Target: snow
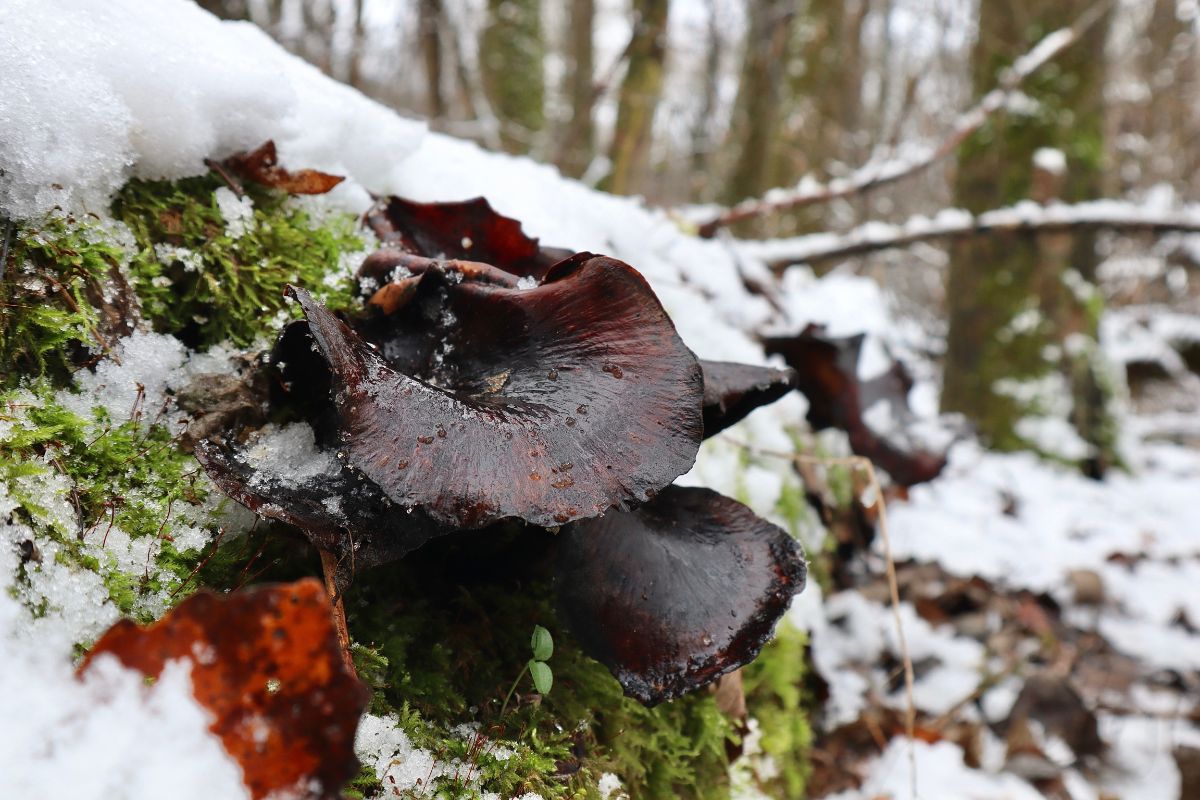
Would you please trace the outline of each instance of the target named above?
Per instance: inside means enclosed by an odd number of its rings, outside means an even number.
[[[861,789],[827,796],[827,800],[868,800],[885,797],[895,800],[920,800],[939,797],[976,798],[991,800],[1043,800],[1043,795],[1026,782],[1008,774],[988,774],[965,766],[961,749],[955,745],[945,741],[930,745],[921,741],[911,743],[899,736],[894,738],[882,756],[874,763]],[[910,791],[915,782],[917,794]],[[915,756],[915,764],[910,762],[910,756]]]
[[[836,270],[820,280],[803,267],[788,270],[778,288],[786,319],[745,288],[742,274],[767,275],[765,262],[815,260],[855,247],[958,234],[976,227],[1135,221],[1200,225],[1200,210],[1161,196],[1152,203],[1023,204],[977,216],[958,209],[832,234],[733,244],[687,236],[670,217],[629,199],[599,194],[527,159],[489,153],[397,116],[293,58],[249,24],[218,22],[186,1],[13,0],[0,19],[0,141],[0,213],[22,219],[54,208],[104,215],[109,197],[130,177],[179,177],[204,173],[204,162],[275,139],[283,163],[348,176],[329,196],[297,200],[318,215],[332,208],[362,212],[372,192],[402,194],[417,200],[453,200],[483,195],[545,243],[612,254],[645,273],[688,345],[704,358],[767,363],[755,334],[783,326],[791,333],[815,321],[837,336],[867,333],[859,374],[869,378],[887,366],[889,356],[935,350],[926,335],[899,320],[876,282]],[[1130,469],[1097,482],[1027,454],[991,454],[969,439],[953,446],[946,473],[888,508],[895,557],[938,564],[952,576],[981,575],[1000,587],[1049,593],[1075,613],[1065,589],[1071,570],[1094,569],[1106,588],[1098,629],[1115,647],[1158,668],[1194,671],[1200,662],[1200,637],[1172,623],[1180,612],[1198,622],[1195,497],[1200,455],[1175,446],[1145,444],[1131,422]],[[211,799],[245,796],[235,769],[206,730],[204,715],[189,698],[186,669],[171,669],[154,687],[104,661],[81,682],[71,674],[70,649],[99,635],[118,615],[100,576],[64,567],[50,542],[13,601],[7,592],[30,529],[11,521],[0,524],[0,683],[9,688],[0,701],[0,796],[188,797],[195,786]],[[825,596],[815,581],[793,606],[788,619],[812,634],[814,663],[830,687],[827,722],[852,722],[874,695],[898,709],[906,702],[874,665],[898,650],[890,609],[856,591]],[[172,337],[138,331],[58,399],[85,417],[98,406],[114,420],[179,422],[168,396],[195,375],[229,370],[230,351],[193,354]],[[784,491],[800,485],[789,464],[744,449],[789,451],[806,401],[793,394],[703,445],[696,467],[679,481],[742,496],[760,513],[784,524],[776,507]],[[983,769],[967,768],[956,745],[896,740],[868,766],[862,789],[839,797],[908,796],[910,753],[922,797],[1040,798],[1025,781],[1001,771],[1004,744],[991,740]],[[917,708],[936,716],[976,689],[990,658],[977,641],[926,622],[906,603],[899,608],[912,657],[932,665],[916,681]],[[1179,783],[1159,718],[1101,715],[1102,730],[1122,771],[1104,780],[1130,797],[1174,797]],[[394,718],[366,715],[358,731],[358,754],[387,785],[422,793],[432,778],[458,768],[413,745]],[[1180,373],[1184,366],[1167,355],[1171,342],[1200,339],[1195,319],[1145,311],[1106,315],[1102,348],[1122,362],[1155,355]],[[251,445],[251,457],[308,476],[324,475],[337,465],[316,449],[310,427],[268,426]],[[78,527],[65,480],[0,486],[0,521],[15,507],[11,489],[36,489],[49,518],[69,531]],[[148,545],[114,528],[104,543],[87,539],[88,550],[125,573],[144,568]],[[797,191],[815,193],[907,169],[930,154],[917,147],[826,187],[804,182]],[[241,236],[253,222],[252,206],[223,189],[216,197],[229,236]],[[1073,447],[1058,413],[1026,423],[1029,437],[1057,450]],[[915,406],[926,423],[936,415],[936,375],[916,368]],[[981,698],[989,719],[1005,716],[1021,685],[1003,681]],[[1060,30],[1015,67],[1019,72],[1064,43]],[[185,523],[175,530],[177,546],[202,546],[204,530]],[[164,247],[157,256],[202,269],[195,253]],[[622,796],[620,776],[604,775],[599,789],[606,798]],[[834,432],[817,439],[828,453],[845,449],[845,437]],[[1080,774],[1067,772],[1073,798],[1092,797]],[[812,552],[822,545],[816,525],[799,532]],[[331,266],[331,273],[350,274],[363,253]],[[886,426],[891,416],[873,407],[871,421]],[[1192,737],[1196,729],[1180,723],[1172,735]],[[20,423],[0,419],[0,437]],[[1109,558],[1137,555],[1132,567]],[[1040,153],[1044,168],[1059,157]],[[1013,330],[1039,322],[1032,314]]]
[[[245,453],[246,460],[256,468],[254,482],[268,480],[270,475],[287,475],[291,479],[300,482],[321,476],[336,476],[342,469],[332,450],[318,448],[315,441],[315,434],[310,425],[304,422],[295,422],[282,427],[269,423],[257,432]]]
[[[1101,483],[1027,453],[992,454],[964,441],[951,451],[949,464],[942,476],[928,484],[912,488],[909,501],[890,510],[894,556],[939,562],[956,574],[982,577],[1037,591],[1050,591],[1061,584],[1069,568],[1109,569],[1108,556],[1120,553],[1144,553],[1157,558],[1185,557],[1195,552],[1196,512],[1191,501],[1200,472],[1200,456],[1186,459],[1178,471],[1128,475],[1117,472]],[[1016,508],[1006,513],[1006,495],[1020,499]]]
[[[425,793],[421,790],[430,788],[433,779],[448,773],[453,775],[453,768],[439,762],[430,752],[413,746],[408,736],[399,726],[399,719],[394,715],[379,716],[368,713],[361,719],[356,737],[355,750],[363,763],[374,767],[377,778],[387,787],[393,787],[397,793],[413,792],[416,797]]]
[[[250,797],[241,780],[241,768],[226,754],[219,739],[208,731],[209,714],[193,699],[187,662],[170,662],[154,685],[147,685],[140,673],[126,669],[110,656],[99,657],[81,680],[75,676],[70,647],[42,637],[35,648],[25,645],[24,609],[0,588],[0,685],[7,687],[0,698],[0,798],[70,797],[85,800],[162,797],[230,800]]]
[[[214,194],[220,212],[225,222],[225,233],[236,240],[253,228],[253,201],[248,197],[238,197],[229,187],[219,187]]]
[[[121,340],[115,348],[115,353],[99,363],[94,371],[82,371],[77,375],[76,392],[61,392],[57,399],[64,407],[82,417],[90,419],[92,408],[102,408],[112,421],[119,424],[138,416],[153,420],[168,404],[167,390],[170,382],[181,375],[187,355],[185,346],[173,337],[136,330],[132,335]]]
[[[1037,168],[1053,175],[1060,175],[1065,174],[1067,167],[1066,155],[1060,149],[1043,147],[1036,150],[1033,157],[1033,163]]]
[[[623,785],[619,777],[612,773],[603,773],[598,783],[597,788],[601,796],[601,800],[618,800],[625,795],[623,791]]]
[[[57,206],[104,213],[109,196],[130,177],[176,178],[205,173],[204,158],[219,159],[275,138],[282,164],[296,163],[358,178],[361,186],[334,190],[349,202],[366,203],[365,187],[391,192],[395,166],[421,139],[423,124],[403,119],[345,87],[320,77],[320,72],[290,56],[249,23],[222,23],[193,4],[181,1],[12,0],[0,21],[0,115],[7,123],[0,145],[0,166],[7,178],[0,186],[0,211],[13,218],[35,217]]]

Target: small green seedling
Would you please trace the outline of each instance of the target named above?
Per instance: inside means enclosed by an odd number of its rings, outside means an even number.
[[[531,640],[531,648],[534,660],[542,662],[548,661],[553,653],[553,640],[549,631],[540,625],[535,625]]]
[[[531,649],[533,657],[528,661],[508,691],[501,709],[500,716],[502,717],[513,694],[522,677],[528,671],[538,693],[544,695],[549,693],[553,684],[553,673],[550,667],[546,662],[553,654],[553,639],[549,631],[540,625],[535,625],[531,639]]]

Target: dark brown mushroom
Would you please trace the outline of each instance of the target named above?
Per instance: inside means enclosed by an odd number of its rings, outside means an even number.
[[[464,201],[443,203],[419,203],[392,196],[383,200],[366,213],[367,223],[384,245],[413,254],[440,259],[460,259],[484,262],[519,277],[527,276],[540,280],[554,264],[570,256],[570,250],[540,247],[538,240],[525,234],[519,221],[496,213],[483,197]],[[371,276],[372,263],[367,263],[364,275]]]
[[[557,265],[540,286],[524,290],[473,277],[472,267],[451,261],[426,270],[416,297],[393,324],[393,336],[376,347],[312,299],[303,289],[291,289],[305,312],[316,344],[330,365],[346,458],[402,506],[423,508],[438,522],[471,529],[508,517],[550,527],[644,501],[692,466],[702,434],[703,375],[645,280],[631,267],[609,258],[581,254]]]
[[[739,422],[757,408],[774,402],[798,386],[796,372],[791,369],[782,369],[737,363],[701,360],[700,364],[704,375],[704,404],[703,413],[705,438],[709,437]]]
[[[356,572],[397,560],[433,538],[451,533],[455,530],[439,525],[418,509],[405,509],[392,502],[377,486],[349,467],[335,464],[330,470],[299,477],[273,473],[251,459],[246,450],[209,440],[196,446],[195,455],[209,476],[225,494],[260,516],[293,525],[320,551],[332,554],[336,564],[333,580],[339,594],[349,588]]]
[[[561,613],[586,653],[605,664],[618,679],[627,694],[650,706],[686,694],[753,660],[771,637],[775,625],[806,581],[806,565],[799,545],[782,529],[760,518],[742,504],[707,489],[671,486],[633,512],[614,513],[566,526],[559,536],[557,578]]]
[[[800,390],[808,399],[810,406],[807,418],[816,431],[833,427],[847,432],[852,452],[867,458],[886,471],[896,483],[907,486],[931,480],[941,472],[946,462],[945,456],[902,445],[871,429],[863,417],[870,403],[886,399],[900,418],[909,415],[906,398],[912,382],[903,368],[895,366],[881,377],[865,383],[858,378],[857,369],[864,335],[843,338],[827,337],[820,326],[809,325],[800,335],[764,339],[766,353],[781,355],[796,371]]]
[[[327,448],[336,447],[338,440],[337,430],[338,420],[332,392],[332,377],[328,364],[317,348],[306,320],[296,320],[285,326],[268,356],[269,394],[270,408],[276,416],[281,414],[290,419],[304,420],[313,427],[317,444]]]

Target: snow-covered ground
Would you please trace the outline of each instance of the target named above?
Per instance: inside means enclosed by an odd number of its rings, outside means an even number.
[[[689,237],[665,215],[561,178],[554,169],[433,133],[343,87],[289,55],[249,23],[221,23],[185,0],[14,0],[0,18],[0,213],[21,220],[61,208],[104,215],[111,194],[131,177],[176,178],[206,172],[204,162],[275,140],[283,163],[347,175],[348,181],[310,204],[362,212],[373,192],[444,201],[481,195],[547,244],[613,254],[646,274],[688,344],[703,358],[765,362],[753,334],[824,322],[837,334],[868,332],[863,372],[882,370],[886,353],[916,354],[922,332],[894,317],[885,294],[872,281],[836,272],[820,280],[796,267],[775,287],[786,316],[748,289],[744,277],[770,282],[763,249]],[[1034,737],[1050,759],[1061,756],[1064,797],[1091,800],[1106,792],[1141,800],[1180,796],[1173,746],[1200,742],[1193,712],[1200,671],[1200,594],[1194,588],[1200,578],[1200,454],[1168,441],[1146,442],[1152,421],[1129,418],[1125,428],[1129,470],[1097,483],[1028,455],[991,454],[969,440],[955,444],[945,474],[889,508],[895,557],[937,565],[945,579],[979,576],[997,593],[1042,592],[1057,602],[1070,631],[1096,633],[1136,664],[1124,686],[1085,699],[1097,708],[1106,755],[1087,764],[1042,731]],[[61,582],[44,588],[48,616],[36,621],[4,591],[0,599],[0,796],[175,797],[195,785],[210,799],[242,796],[231,763],[205,729],[204,715],[185,692],[187,674],[172,674],[147,691],[114,664],[78,683],[70,667],[70,644],[93,637],[116,614],[103,593]],[[913,694],[918,710],[934,718],[949,712],[981,730],[981,756],[968,766],[958,743],[891,740],[882,754],[861,761],[862,787],[837,794],[838,798],[908,797],[912,784],[923,798],[1035,798],[1043,795],[1005,760],[1005,743],[986,725],[1007,718],[1027,672],[1002,668],[1020,653],[997,651],[988,638],[1004,621],[984,616],[981,632],[928,620],[908,601],[899,609],[912,657],[923,665]],[[851,724],[872,704],[904,708],[904,692],[892,690],[883,655],[896,653],[895,631],[883,597],[849,589],[824,598],[814,582],[795,605],[790,620],[812,632],[814,664],[831,687],[823,725]],[[806,402],[796,393],[706,444],[686,482],[746,494],[758,513],[774,517],[781,492],[799,482],[789,462],[758,454],[744,467],[744,444],[763,452],[792,449],[787,429],[802,421]],[[195,358],[169,337],[145,336],[125,346],[146,348],[150,356],[103,364],[79,386],[94,395],[160,390]],[[435,769],[429,754],[415,749],[383,718],[367,718],[358,743],[363,760],[402,781]],[[936,410],[936,374],[915,363],[914,411],[928,423]],[[19,565],[11,524],[0,550],[0,590],[8,587]],[[1103,594],[1083,599],[1075,586],[1080,569],[1098,575]],[[821,549],[821,531],[803,531],[811,553]],[[1127,337],[1112,336],[1114,351],[1133,348]],[[137,781],[118,755],[136,756]],[[51,645],[35,639],[43,629],[57,631]],[[846,447],[836,434],[821,439],[835,450]],[[1004,676],[980,688],[985,675]]]

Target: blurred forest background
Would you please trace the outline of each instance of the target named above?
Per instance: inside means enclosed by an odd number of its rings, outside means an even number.
[[[1093,360],[1102,302],[1135,299],[1171,303],[1182,313],[1195,313],[1195,253],[1176,226],[1147,223],[1138,209],[1170,209],[1200,199],[1200,61],[1198,0],[474,0],[198,0],[223,18],[248,19],[325,72],[440,131],[549,164],[600,189],[643,197],[704,234],[767,240],[823,232],[847,237],[814,254],[811,240],[762,250],[775,270],[802,261],[821,271],[840,264],[880,276],[899,305],[947,347],[933,356],[944,365],[941,410],[963,413],[994,447],[1056,449],[1019,425],[1036,402],[1002,385],[1057,378],[1048,391],[1074,398],[1064,413],[1079,439],[1058,454],[1099,475],[1116,457],[1106,405],[1114,389]],[[1076,203],[1103,198],[1118,201],[1034,230],[1000,232],[977,215],[954,233],[907,235],[902,223],[919,215],[949,223],[939,210],[964,209],[974,215],[1027,201]],[[1123,379],[1161,378],[1162,365],[1135,365]],[[1187,345],[1180,357],[1200,365],[1200,345]],[[721,211],[751,199],[733,219]]]

